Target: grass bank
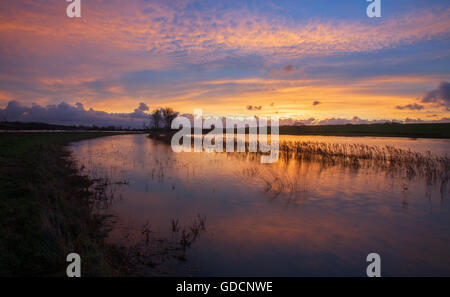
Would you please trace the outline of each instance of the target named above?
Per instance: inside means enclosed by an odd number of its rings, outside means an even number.
[[[95,196],[91,189],[92,181],[80,174],[65,147],[70,142],[99,137],[114,135],[114,133],[98,132],[88,133],[0,133],[0,276],[66,276],[66,255],[73,252],[79,253],[82,259],[82,276],[103,276],[114,275],[115,271],[107,254],[107,247],[104,240],[108,232],[105,226],[105,216],[95,215],[92,211],[92,200]]]
[[[450,138],[450,123],[422,124],[405,124],[388,123],[384,124],[375,124],[353,125],[334,125],[312,126],[280,126],[280,134],[289,135],[312,135],[335,136],[367,136],[390,137],[428,138],[437,138],[446,139]]]

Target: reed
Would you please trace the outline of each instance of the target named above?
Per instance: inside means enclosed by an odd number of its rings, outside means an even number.
[[[402,172],[410,179],[416,176],[420,176],[425,177],[428,183],[440,182],[445,183],[450,179],[450,159],[447,155],[441,156],[434,155],[430,152],[422,153],[386,145],[377,146],[373,145],[356,144],[331,143],[310,141],[281,141],[279,144],[279,157],[285,161],[295,160],[300,161],[312,161],[321,162],[323,166],[333,166],[338,165],[355,169],[364,167],[367,168],[382,169],[391,172]],[[244,144],[245,148],[245,153],[237,153],[237,140],[235,137],[234,144],[234,152],[226,153],[238,156],[243,154],[249,156],[255,159],[255,155],[267,154],[260,151],[261,143],[259,142],[250,144],[247,140]],[[258,147],[257,153],[251,153],[251,147]]]
[[[361,144],[348,144],[330,143],[306,141],[297,141],[295,142],[281,142],[279,148],[280,156],[283,160],[312,161],[320,162],[324,165],[332,166],[337,165],[355,168],[376,168],[394,172],[402,172],[410,179],[416,176],[420,176],[425,177],[428,183],[439,182],[448,182],[450,175],[450,159],[447,155],[441,156],[436,156],[430,152],[422,153],[398,148],[390,146],[372,146]]]
[[[163,236],[152,229],[149,220],[136,230],[130,230],[135,234],[127,239],[132,241],[130,245],[120,244],[116,244],[111,246],[109,253],[115,255],[114,263],[114,267],[117,271],[117,275],[136,276],[153,276],[170,275],[171,271],[163,271],[170,267],[171,260],[174,259],[178,262],[184,262],[188,260],[187,254],[188,250],[206,229],[206,217],[199,214],[191,221],[183,225],[177,217],[170,220],[170,226],[171,236]]]

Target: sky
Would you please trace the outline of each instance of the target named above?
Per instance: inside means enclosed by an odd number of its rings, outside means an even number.
[[[361,123],[394,120],[409,122],[450,121],[450,2],[446,0],[381,0],[381,18],[369,18],[366,14],[367,0],[260,0],[247,1],[135,0],[81,0],[81,18],[67,18],[65,9],[69,3],[64,0],[35,1],[31,0],[0,0],[0,117],[9,120],[35,120],[59,123],[92,123],[107,117],[109,124],[119,117],[141,121],[154,108],[171,107],[182,113],[193,113],[193,109],[202,109],[204,115],[228,116],[235,115],[277,116],[288,121],[309,123]]]

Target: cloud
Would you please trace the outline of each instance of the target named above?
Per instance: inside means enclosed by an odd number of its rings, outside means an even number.
[[[442,106],[447,108],[447,110],[450,110],[450,82],[441,82],[437,88],[437,89],[427,92],[421,100],[421,102],[426,103],[434,103],[439,106]]]
[[[289,74],[295,71],[296,69],[296,67],[294,65],[290,64],[289,65],[283,66],[281,69],[284,73]]]
[[[356,124],[370,124],[392,122],[389,120],[366,120],[362,119],[357,116],[355,116],[351,119],[339,118],[330,118],[318,121],[317,124],[322,125],[337,125]]]
[[[358,86],[355,92],[354,78],[395,71],[420,74],[445,66],[445,45],[450,29],[450,9],[445,6],[441,9],[433,4],[424,9],[413,8],[390,15],[374,22],[363,16],[326,18],[314,13],[304,17],[252,8],[244,1],[224,5],[216,1],[200,5],[191,1],[161,0],[128,0],[125,6],[122,0],[106,0],[90,1],[82,20],[69,20],[65,15],[66,2],[61,0],[36,1],[32,0],[0,1],[0,88],[6,95],[0,94],[0,103],[3,108],[7,100],[16,99],[27,103],[36,102],[42,105],[81,101],[99,110],[128,112],[144,99],[160,106],[172,106],[183,112],[191,112],[193,108],[201,106],[219,115],[244,110],[245,102],[264,105],[264,112],[272,112],[266,105],[274,100],[280,115],[291,116],[305,108],[311,108],[311,98],[319,100],[324,105],[312,115],[316,117],[348,116],[349,107],[361,116],[384,117],[386,113],[400,112],[391,107],[393,95],[411,96],[412,88],[406,83],[389,82],[385,88],[380,85]],[[416,69],[405,67],[404,54],[412,52]],[[270,70],[281,77],[271,83],[256,79],[269,76]],[[317,81],[309,82],[296,80],[296,71],[303,71],[303,66],[305,70],[301,78]],[[208,84],[210,80],[231,80],[219,85]],[[439,58],[439,65],[431,64],[421,65]],[[410,103],[408,98],[396,103],[402,105]],[[428,90],[414,83],[414,89]],[[436,81],[449,79],[441,75]],[[258,7],[264,6],[264,1],[258,1]],[[368,96],[383,92],[383,96]],[[359,98],[350,100],[356,92]],[[337,78],[344,80],[344,84],[337,82]],[[435,85],[427,85],[431,90]],[[323,106],[330,109],[322,111]]]
[[[144,103],[140,103],[139,107],[132,113],[109,113],[102,111],[98,111],[91,108],[86,110],[81,102],[74,105],[70,105],[64,102],[54,105],[43,106],[33,103],[31,107],[23,105],[19,102],[15,101],[10,101],[4,110],[0,108],[0,120],[27,122],[42,122],[51,124],[70,125],[79,125],[90,126],[95,125],[101,127],[111,126],[127,128],[142,128],[144,124],[148,125],[149,115],[143,111],[148,110],[148,106]]]
[[[258,110],[256,111],[262,110],[262,106],[257,106],[249,105],[245,108],[247,108],[247,110]]]
[[[397,109],[402,110],[406,109],[411,110],[420,110],[424,109],[424,106],[416,103],[412,104],[410,104],[402,106],[396,106]]]
[[[318,101],[314,101],[313,104],[315,106],[320,104],[320,102]]]
[[[203,10],[191,9],[181,1],[148,1],[130,0],[129,6],[123,11],[123,1],[96,1],[89,6],[89,22],[68,22],[66,16],[57,9],[65,4],[57,0],[53,0],[41,5],[35,5],[35,1],[23,0],[16,4],[7,3],[0,13],[0,26],[5,36],[18,38],[20,32],[32,37],[50,40],[82,42],[107,45],[112,48],[134,51],[180,55],[194,59],[213,59],[231,52],[240,54],[255,53],[263,55],[296,56],[323,54],[330,55],[338,53],[365,52],[377,50],[434,38],[448,33],[450,28],[449,8],[438,11],[422,10],[408,14],[398,15],[376,24],[358,20],[344,20],[340,19],[326,21],[316,18],[305,20],[291,19],[281,15],[266,15],[242,7],[221,11],[219,4]],[[35,50],[48,51],[44,44]],[[31,6],[35,9],[23,9]],[[22,16],[18,17],[18,11]]]
[[[283,66],[279,69],[275,69],[271,71],[270,70],[270,75],[273,76],[286,76],[291,75],[301,70],[302,69],[297,69],[297,67],[291,64],[289,64],[284,66]]]
[[[402,122],[411,124],[416,123],[450,123],[450,118],[447,117],[436,120],[429,120],[417,119],[407,118]]]
[[[143,111],[148,111],[149,109],[149,108],[146,104],[141,102],[140,104],[139,102],[139,105],[138,110]]]
[[[404,120],[389,120],[385,119],[379,120],[367,120],[359,118],[358,116],[355,116],[351,119],[339,118],[332,118],[318,121],[313,124],[324,125],[343,125],[352,124],[356,125],[361,124],[372,124],[395,123],[405,123],[403,124],[412,123],[450,123],[450,118],[446,117],[440,119],[434,120],[415,119],[407,118]]]
[[[284,119],[280,119],[279,121],[279,125],[282,126],[298,126],[307,125],[311,125],[316,123],[316,119],[312,117],[308,119],[290,119],[292,118]]]
[[[148,106],[144,103],[140,103],[138,107],[132,113],[111,113],[95,110],[91,108],[85,109],[83,104],[79,102],[73,105],[62,102],[56,105],[52,105],[42,106],[38,104],[33,104],[30,106],[26,106],[17,101],[10,101],[4,109],[0,108],[0,120],[27,122],[40,122],[52,124],[69,125],[79,125],[90,126],[95,125],[101,127],[113,126],[127,128],[142,128],[144,124],[148,126],[150,121],[149,114],[145,113],[142,109],[149,110]],[[364,124],[389,123],[393,122],[402,123],[450,123],[450,118],[446,117],[434,120],[430,120],[406,118],[405,120],[389,120],[385,119],[377,120],[366,120],[354,115],[353,119],[339,118],[334,117],[320,120],[312,117],[306,119],[286,118],[280,118],[279,126],[318,125],[331,125]],[[261,110],[263,106],[248,106],[248,110]],[[193,114],[183,114],[181,115],[193,120]]]

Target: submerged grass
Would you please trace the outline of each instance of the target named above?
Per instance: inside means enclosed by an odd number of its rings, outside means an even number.
[[[421,176],[426,178],[427,183],[441,182],[443,183],[448,181],[450,176],[450,158],[446,155],[440,156],[434,155],[430,152],[426,153],[421,153],[409,150],[405,150],[390,146],[373,146],[361,144],[345,144],[302,141],[294,142],[282,142],[279,147],[280,157],[288,161],[292,159],[299,161],[316,161],[326,166],[340,165],[346,167],[359,168],[363,167],[365,168],[370,167],[394,172],[395,171],[404,173],[409,178],[416,176]]]
[[[107,254],[108,248],[104,241],[108,233],[108,216],[98,215],[92,212],[92,206],[99,195],[94,182],[85,176],[80,175],[68,151],[63,147],[69,142],[102,136],[113,135],[113,133],[0,133],[0,276],[65,276],[67,264],[66,256],[74,251],[82,256],[82,276],[114,275],[115,271]]]
[[[284,161],[289,161],[293,159],[299,161],[312,161],[319,162],[324,166],[342,166],[356,169],[364,167],[365,168],[382,169],[393,173],[398,172],[403,173],[410,179],[416,176],[425,177],[428,184],[436,182],[443,184],[448,182],[450,178],[450,158],[446,155],[437,156],[430,152],[422,153],[398,148],[391,146],[380,146],[360,144],[353,144],[333,143],[310,141],[280,141],[278,150],[280,156]],[[251,143],[248,140],[244,142],[243,153],[233,153],[238,151],[238,140],[234,137],[234,152],[229,154],[237,155],[244,154],[258,155],[269,154],[260,152],[261,142]],[[173,132],[168,133],[151,133],[148,137],[170,144]],[[258,148],[257,152],[252,153],[251,147]],[[191,144],[193,147],[193,140],[195,136],[191,136]],[[442,128],[447,125],[438,125]],[[223,144],[227,141],[224,137]],[[425,124],[424,127],[432,127]]]
[[[422,153],[397,148],[389,146],[371,146],[360,144],[344,144],[304,141],[291,142],[280,142],[279,155],[282,164],[259,164],[261,152],[255,153],[249,153],[247,148],[246,152],[240,153],[227,153],[227,157],[248,161],[250,165],[239,172],[238,176],[260,185],[264,191],[274,198],[280,196],[287,198],[287,203],[295,198],[297,204],[308,195],[309,188],[308,183],[308,169],[312,166],[317,167],[320,173],[323,169],[330,169],[335,168],[339,172],[343,171],[352,174],[362,170],[363,174],[367,173],[390,176],[397,181],[403,181],[403,192],[408,190],[407,183],[414,182],[426,183],[426,186],[438,186],[442,201],[446,198],[450,172],[450,159],[445,155],[434,155],[430,152]],[[292,171],[287,168],[298,168]]]
[[[182,225],[177,217],[170,220],[170,236],[160,236],[158,232],[152,229],[150,222],[148,221],[139,228],[134,230],[128,230],[129,233],[125,236],[130,244],[124,245],[116,244],[111,246],[111,250],[122,260],[117,266],[119,275],[134,276],[151,276],[174,275],[172,270],[168,264],[173,260],[178,264],[188,260],[187,251],[206,229],[206,217],[199,214],[192,221]]]
[[[82,174],[65,146],[70,142],[92,138],[120,134],[107,132],[71,133],[58,132],[56,133],[0,133],[0,276],[66,276],[67,263],[66,258],[69,253],[78,253],[81,257],[82,276],[128,276],[135,275],[144,276],[161,275],[153,268],[168,259],[186,260],[186,251],[205,229],[205,217],[199,215],[190,225],[182,226],[177,218],[171,221],[172,237],[169,239],[156,236],[149,222],[140,228],[138,239],[133,245],[127,246],[109,242],[107,238],[115,225],[117,218],[108,214],[108,208],[115,199],[113,188],[117,185],[127,185],[129,181],[120,181],[114,182],[105,177],[91,178]]]

